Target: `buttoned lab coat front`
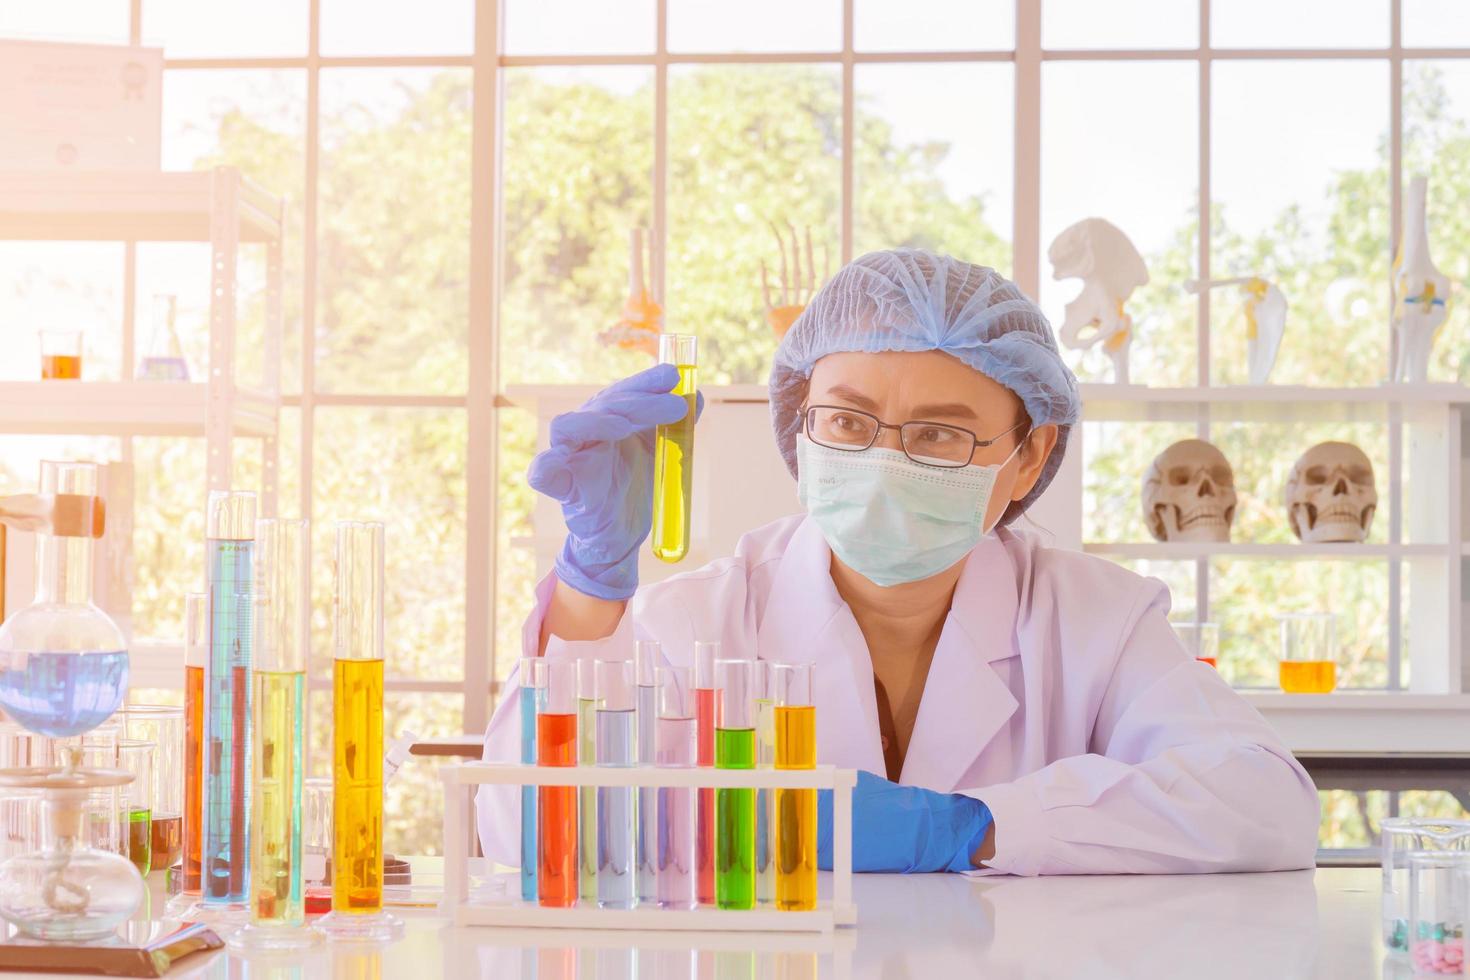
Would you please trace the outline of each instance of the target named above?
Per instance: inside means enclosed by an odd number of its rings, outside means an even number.
[[[1313,865],[1319,812],[1314,784],[1263,718],[1207,665],[1190,658],[1166,621],[1169,594],[1163,584],[1093,556],[1046,547],[1032,534],[999,528],[968,555],[933,657],[901,776],[901,783],[974,796],[988,805],[995,820],[994,871],[1022,874],[1299,870]],[[830,578],[830,551],[816,523],[796,515],[744,535],[733,556],[638,590],[614,635],[598,641],[548,640],[545,657],[630,659],[635,638],[658,639],[668,661],[690,666],[694,640],[720,640],[721,656],[813,664],[819,762],[884,774],[872,664],[864,638]],[[519,794],[514,787],[483,787],[477,799],[479,833],[485,853],[500,863],[519,865]],[[510,762],[520,757],[514,676],[486,732],[484,759]],[[556,581],[545,578],[523,634],[525,656],[536,656],[542,620]]]

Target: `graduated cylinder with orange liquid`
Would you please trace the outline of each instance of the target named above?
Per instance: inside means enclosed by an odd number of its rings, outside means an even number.
[[[202,806],[204,723],[204,667],[209,644],[208,597],[202,593],[190,593],[185,596],[185,728],[183,842],[183,893],[198,897],[201,887],[201,846],[203,834]]]

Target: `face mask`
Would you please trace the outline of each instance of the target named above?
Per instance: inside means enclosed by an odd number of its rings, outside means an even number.
[[[977,544],[987,530],[983,525],[994,485],[1002,468],[1014,457],[1021,444],[1000,464],[946,468],[926,466],[910,460],[903,452],[875,447],[861,452],[831,449],[797,436],[799,499],[820,528],[832,551],[847,565],[879,586],[891,586],[928,578],[956,564]]]

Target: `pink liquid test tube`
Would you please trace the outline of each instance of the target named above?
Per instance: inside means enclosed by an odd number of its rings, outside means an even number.
[[[715,765],[715,729],[719,725],[715,665],[720,653],[720,643],[696,641],[694,645],[694,663],[695,712],[697,735],[697,766],[711,768]],[[701,904],[714,904],[716,900],[715,877],[715,840],[716,794],[713,788],[697,789],[696,816],[696,861],[697,873],[696,896]]]
[[[657,790],[656,896],[659,907],[685,909],[696,906],[695,790],[684,787],[662,787]],[[658,709],[655,744],[656,764],[659,768],[690,768],[697,764],[697,729],[694,692],[688,667],[666,667],[657,669]]]

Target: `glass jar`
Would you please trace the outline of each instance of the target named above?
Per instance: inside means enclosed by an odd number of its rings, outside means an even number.
[[[1470,918],[1470,897],[1464,892],[1465,870],[1470,867],[1470,851],[1433,850],[1409,852],[1410,881],[1409,960],[1415,974],[1425,976],[1460,975],[1465,968],[1465,937]]]
[[[1408,952],[1410,933],[1410,896],[1411,892],[1409,856],[1415,852],[1432,851],[1470,851],[1470,820],[1454,820],[1423,818],[1389,818],[1381,821],[1382,882],[1382,922],[1384,947],[1392,954],[1399,955]]]
[[[85,802],[90,791],[125,785],[132,777],[121,770],[0,769],[0,788],[39,791],[43,798],[43,843],[40,850],[12,856],[0,864],[0,915],[28,937],[51,941],[82,941],[105,938],[136,911],[144,896],[144,884],[133,865],[123,856],[87,847],[81,836]]]
[[[46,461],[41,463],[40,495],[53,501],[51,527],[36,533],[36,589],[34,602],[8,618],[0,629],[0,707],[10,718],[28,730],[56,738],[76,736],[99,726],[119,707],[128,685],[128,655],[123,634],[112,620],[92,602],[93,540],[102,533],[96,464]]]
[[[1279,614],[1281,649],[1279,664],[1279,681],[1281,689],[1287,693],[1330,693],[1335,689],[1337,668],[1336,614],[1322,612]]]

